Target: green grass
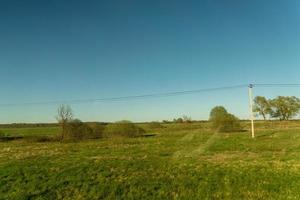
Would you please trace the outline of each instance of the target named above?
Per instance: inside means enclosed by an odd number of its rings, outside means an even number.
[[[30,137],[33,136],[44,136],[55,135],[60,133],[60,127],[40,127],[36,128],[0,128],[0,132],[1,131],[7,135],[10,136]]]
[[[169,125],[159,130],[154,131],[158,134],[153,137],[103,139],[99,140],[91,140],[74,143],[64,143],[56,142],[40,143],[21,140],[6,142],[0,142],[0,199],[273,199],[300,199],[300,133],[299,129],[273,130],[260,130],[255,139],[251,139],[248,132],[224,134],[216,134],[209,132],[204,126],[191,124],[191,126],[187,125]],[[43,129],[5,130],[11,134],[20,133],[24,135],[57,134],[58,128],[41,128]]]

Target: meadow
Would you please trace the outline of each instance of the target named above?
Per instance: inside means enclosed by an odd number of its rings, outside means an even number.
[[[25,139],[29,137],[33,137],[41,135],[54,135],[60,132],[59,127],[15,128],[0,128],[7,135],[25,137],[17,140],[0,142],[0,199],[115,199],[273,199],[300,199],[300,122],[296,121],[289,122],[257,122],[256,138],[252,139],[247,128],[249,122],[242,122],[246,131],[231,133],[215,133],[210,131],[208,122],[197,122],[189,124],[163,124],[163,128],[147,128],[147,124],[137,124],[147,129],[147,133],[144,137],[128,138],[98,139],[75,142],[38,142]]]

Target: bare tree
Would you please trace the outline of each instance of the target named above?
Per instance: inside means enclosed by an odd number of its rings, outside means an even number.
[[[70,106],[68,105],[60,105],[57,111],[57,114],[56,118],[58,122],[62,128],[62,138],[63,140],[66,136],[67,132],[67,127],[68,123],[70,123],[73,119],[73,112]]]

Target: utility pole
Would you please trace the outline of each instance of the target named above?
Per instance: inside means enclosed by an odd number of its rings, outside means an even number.
[[[249,86],[249,111],[251,123],[251,130],[252,138],[256,137],[255,136],[254,127],[254,120],[253,105],[253,95],[252,97],[253,92],[252,90],[254,86],[253,84],[249,84],[248,88]]]

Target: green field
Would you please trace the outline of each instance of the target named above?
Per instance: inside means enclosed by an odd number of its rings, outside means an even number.
[[[237,133],[214,133],[210,132],[206,123],[196,123],[180,125],[169,124],[160,129],[148,130],[149,136],[136,138],[123,138],[88,140],[79,142],[34,142],[25,138],[12,141],[0,142],[0,199],[121,199],[262,199],[300,199],[300,135],[299,122],[265,123],[259,122],[256,139],[251,139],[248,131]],[[23,136],[48,135],[60,133],[58,127],[50,128],[35,128],[1,129],[5,134]],[[140,126],[148,126],[144,124]]]

